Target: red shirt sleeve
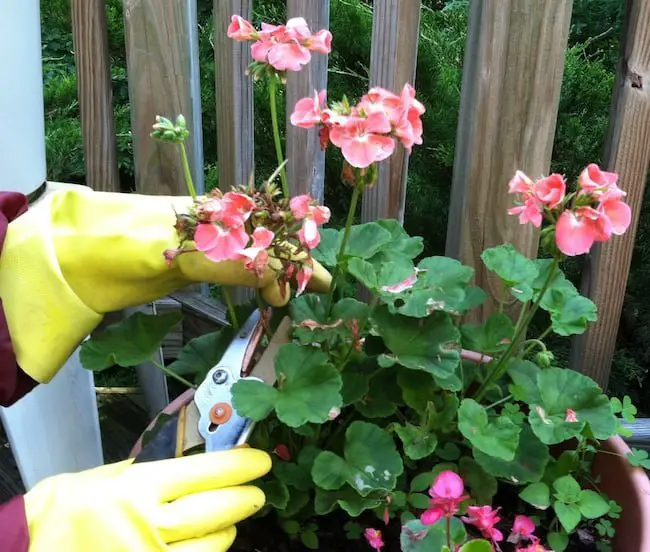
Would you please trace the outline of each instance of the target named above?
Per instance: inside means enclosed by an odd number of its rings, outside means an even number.
[[[28,552],[29,546],[29,534],[25,511],[23,496],[18,496],[4,504],[0,504],[0,541],[3,552]]]
[[[7,323],[2,305],[2,298],[0,292],[0,406],[9,406],[33,389],[38,383],[20,369],[15,356]],[[23,194],[12,192],[0,192],[0,255],[9,223],[28,210],[28,200]]]

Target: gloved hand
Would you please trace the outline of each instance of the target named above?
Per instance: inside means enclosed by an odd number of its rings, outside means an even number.
[[[271,458],[262,451],[244,448],[141,464],[131,464],[131,460],[75,474],[65,474],[45,479],[24,496],[30,543],[29,552],[222,552],[228,550],[235,538],[235,524],[255,513],[265,504],[264,493],[258,487],[241,485],[264,475],[271,469]]]
[[[202,282],[259,287],[268,303],[275,306],[286,303],[274,274],[269,268],[261,279],[245,269],[241,261],[211,262],[200,252],[187,253],[177,257],[169,268],[163,256],[164,251],[178,246],[175,213],[186,213],[192,202],[191,198],[95,192],[81,185],[53,192],[9,224],[0,260],[0,293],[14,350],[21,369],[39,383],[50,381],[81,341],[95,329],[105,313],[153,301],[192,283]],[[314,260],[314,272],[309,284],[310,289],[323,292],[329,287],[331,275]]]

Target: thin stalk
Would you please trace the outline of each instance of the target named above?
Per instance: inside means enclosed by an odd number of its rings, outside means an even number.
[[[505,285],[503,284],[502,283],[502,287],[499,300],[499,313],[503,313],[507,289]]]
[[[229,292],[223,287],[221,289],[223,299],[226,304],[228,312],[230,316],[232,325],[235,332],[239,331],[240,326],[238,322],[232,298]]]
[[[184,142],[179,142],[179,146],[184,174],[189,195],[194,199],[196,196],[196,191],[193,182],[190,169],[186,150]]]
[[[549,269],[549,273],[543,285],[537,298],[530,309],[524,317],[523,308],[516,326],[515,333],[512,341],[509,346],[500,358],[492,371],[480,387],[476,394],[475,399],[478,403],[482,399],[489,388],[496,381],[504,374],[507,367],[507,362],[511,357],[524,331],[526,330],[538,308],[554,276],[559,262],[556,259]]]
[[[520,358],[524,358],[538,345],[545,351],[547,351],[546,345],[542,341],[548,334],[552,330],[552,326],[549,326],[538,338],[529,340],[523,343],[531,343],[523,352],[520,356]]]
[[[358,328],[359,336],[360,336],[372,315],[378,303],[379,298],[374,294],[369,307],[368,314],[359,326]],[[340,371],[342,371],[350,357],[353,351],[355,346],[353,341],[350,346],[345,356],[342,360],[337,368]]]
[[[162,371],[167,375],[175,379],[189,388],[196,389],[197,386],[193,384],[181,376],[175,373],[162,364],[152,359],[149,361],[156,367]]]
[[[343,239],[337,256],[337,263],[333,270],[332,278],[332,282],[328,291],[325,309],[326,316],[329,316],[330,311],[332,304],[336,283],[338,277],[340,272],[340,267],[350,236],[351,228],[361,191],[361,187],[358,183],[354,188],[348,213],[346,223]]]
[[[485,407],[486,410],[488,410],[506,402],[513,398],[511,394],[510,394],[505,397]]]
[[[450,551],[454,549],[452,547],[451,530],[451,518],[450,516],[446,516],[446,526],[447,542],[447,546]]]
[[[272,127],[278,165],[282,167],[280,174],[283,193],[285,198],[289,198],[289,192],[286,174],[283,163],[284,162],[284,158],[280,136],[278,119],[276,98],[277,84],[277,77],[271,76],[269,83],[269,98],[272,121]]]

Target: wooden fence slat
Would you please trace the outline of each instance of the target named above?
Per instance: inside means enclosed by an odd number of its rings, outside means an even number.
[[[110,58],[107,33],[105,0],[71,0],[72,24],[78,91],[83,137],[86,184],[95,190],[117,192],[120,188],[112,95]]]
[[[414,85],[419,33],[421,0],[374,0],[370,74],[370,86],[380,86],[398,94],[406,83]],[[395,218],[403,223],[406,192],[406,181],[408,165],[408,154],[400,143],[391,158],[379,164],[378,181],[374,187],[364,192],[362,204],[362,220],[367,221],[383,218]]]
[[[250,21],[252,15],[252,0],[214,0],[214,42],[217,120],[217,148],[220,188],[224,191],[229,191],[232,186],[247,184],[254,170],[253,89],[252,78],[246,75],[246,71],[252,60],[249,42],[236,42],[227,37],[227,30],[232,15],[238,15]]]
[[[650,84],[646,78],[650,71],[650,4],[644,0],[632,0],[627,3],[626,22],[610,118],[610,124],[603,163],[607,169],[619,173],[619,186],[627,192],[626,201],[631,205],[633,216],[632,223],[625,235],[594,247],[588,257],[583,276],[582,293],[589,296],[598,306],[598,322],[590,326],[587,333],[574,339],[571,360],[571,367],[591,377],[604,386],[608,381],[629,272],[650,162]]]
[[[319,132],[317,128],[306,130],[291,125],[290,118],[293,108],[298,100],[307,96],[312,97],[315,91],[327,90],[327,78],[328,56],[316,53],[312,55],[312,61],[300,72],[287,72],[286,123],[287,178],[291,195],[308,194],[321,203],[324,198],[324,183],[325,155],[320,146]],[[312,32],[329,27],[329,0],[288,0],[287,5],[288,18],[297,17],[304,17]]]
[[[149,136],[157,114],[174,119],[180,112],[185,116],[190,134],[187,144],[190,168],[198,193],[203,192],[203,161],[201,147],[201,128],[198,124],[201,111],[200,98],[197,94],[198,86],[191,81],[198,79],[196,67],[196,52],[191,51],[196,47],[194,12],[191,6],[193,0],[124,0],[124,8],[128,74],[137,192],[158,195],[187,195],[187,190],[177,148],[154,140]]]
[[[253,81],[245,72],[252,61],[249,42],[236,42],[226,36],[232,15],[238,15],[251,21],[253,0],[214,0],[214,41],[217,129],[217,152],[219,175],[219,186],[222,191],[229,191],[234,185],[247,185],[254,174],[254,140]],[[254,295],[251,290],[244,288],[229,288],[235,303],[244,303]]]
[[[536,179],[549,171],[572,8],[572,0],[541,2],[537,0],[484,0],[470,3],[469,29],[464,63],[462,88],[446,246],[446,254],[476,269],[475,283],[485,289],[490,296],[482,308],[466,318],[476,321],[489,315],[498,303],[501,286],[485,269],[480,259],[481,252],[488,247],[510,243],[527,256],[536,256],[539,233],[530,225],[520,226],[516,217],[506,215],[513,198],[508,193],[508,182],[518,168]]]

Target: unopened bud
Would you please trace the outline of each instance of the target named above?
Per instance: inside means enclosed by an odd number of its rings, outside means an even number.
[[[535,362],[543,368],[547,368],[551,366],[552,361],[554,360],[554,356],[552,352],[547,350],[538,352],[535,358]]]

